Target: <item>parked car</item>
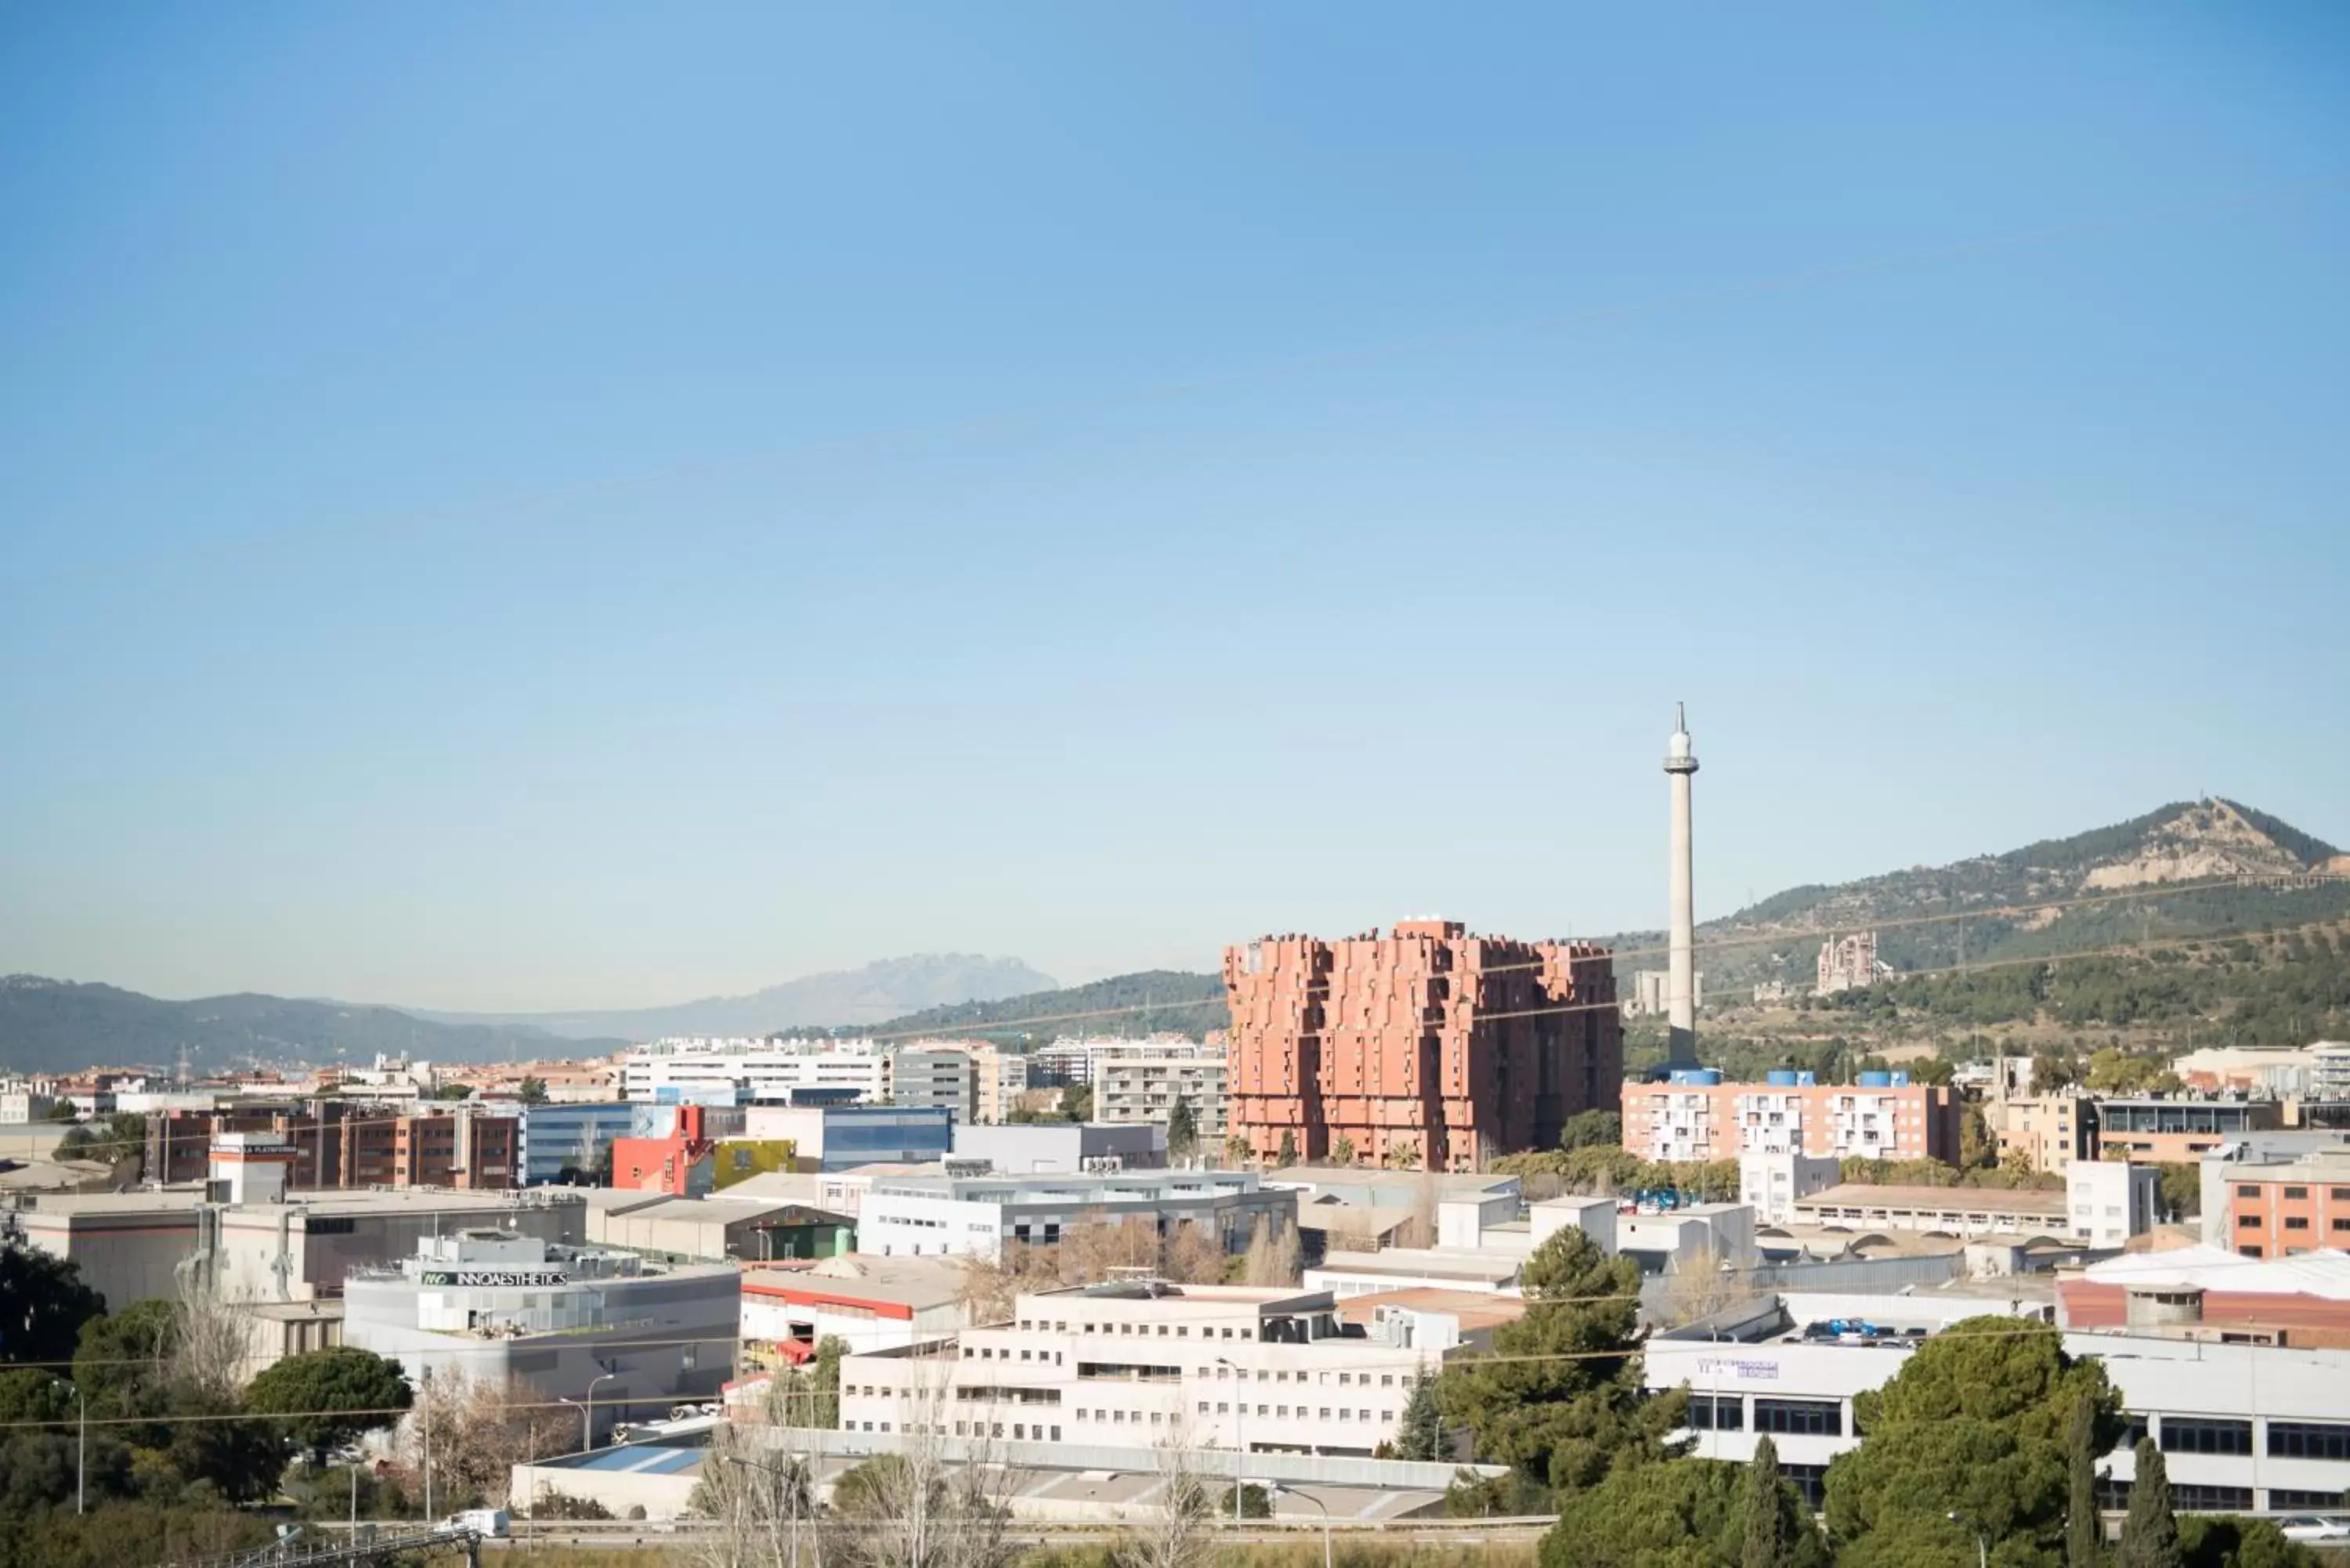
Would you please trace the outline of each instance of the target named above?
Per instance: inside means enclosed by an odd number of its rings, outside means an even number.
[[[2280,1519],[2277,1523],[2287,1540],[2298,1542],[2322,1542],[2350,1543],[2350,1519],[2339,1516],[2297,1515]]]

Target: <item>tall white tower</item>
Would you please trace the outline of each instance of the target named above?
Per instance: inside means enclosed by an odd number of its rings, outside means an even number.
[[[1699,766],[1686,725],[1685,705],[1677,704],[1677,729],[1670,738],[1664,767],[1670,780],[1670,839],[1668,1001],[1669,1040],[1669,1060],[1676,1064],[1695,1062],[1695,978],[1693,952],[1692,777]]]

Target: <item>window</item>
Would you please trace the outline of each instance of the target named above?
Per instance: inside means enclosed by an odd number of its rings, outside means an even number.
[[[2259,1230],[2262,1222],[2261,1216],[2251,1214],[2242,1214],[2238,1217],[2237,1222],[2240,1230]]]
[[[2282,1199],[2289,1200],[2307,1199],[2308,1195],[2308,1188],[2300,1186],[2288,1186],[2282,1189]]]
[[[2350,1201],[2350,1187],[2334,1187],[2328,1189],[2331,1199],[2334,1201]],[[311,1228],[316,1229],[315,1220]]]
[[[1739,1396],[1714,1396],[1690,1395],[1688,1405],[1688,1424],[1695,1430],[1739,1431],[1743,1429],[1744,1419],[1743,1397]]]
[[[1060,1441],[1062,1437],[1060,1426],[1055,1425],[1050,1428],[1050,1440],[1056,1442]]]
[[[2253,1493],[2250,1488],[2229,1486],[2182,1484],[2174,1483],[2172,1490],[2173,1506],[2179,1511],[2214,1512],[2232,1512],[2248,1511],[2252,1508]]]
[[[2267,1422],[2267,1451],[2270,1456],[2338,1460],[2350,1459],[2350,1425],[2329,1423],[2272,1421]],[[2329,1511],[2339,1506],[2339,1492],[2334,1501],[2322,1505]],[[2272,1509],[2281,1506],[2272,1502]]]
[[[2263,1249],[2257,1245],[2244,1245],[2238,1248],[2240,1255],[2258,1259],[2263,1256]]]
[[[2262,1189],[2256,1185],[2241,1185],[2237,1189],[2237,1196],[2241,1199],[2257,1199],[2262,1197]]]
[[[1835,1436],[1843,1436],[1842,1409],[1839,1401],[1757,1397],[1753,1401],[1753,1429],[1758,1432]]]
[[[2251,1424],[2249,1420],[2211,1417],[2189,1417],[2164,1416],[2159,1422],[2158,1442],[2163,1452],[2249,1455],[2252,1452]]]
[[[2305,1231],[2309,1229],[2309,1222],[2306,1217],[2287,1217],[2284,1220],[2284,1228],[2289,1231]]]
[[[2331,1511],[2339,1508],[2342,1499],[2341,1492],[2271,1488],[2268,1491],[2267,1510],[2273,1512],[2300,1510]]]

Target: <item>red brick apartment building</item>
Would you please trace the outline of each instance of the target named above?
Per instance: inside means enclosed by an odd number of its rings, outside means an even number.
[[[1228,1127],[1260,1158],[1276,1157],[1286,1136],[1300,1158],[1326,1158],[1343,1137],[1361,1161],[1383,1164],[1392,1153],[1433,1169],[1468,1169],[1515,1149],[1555,1147],[1566,1117],[1587,1109],[1617,1108],[1623,1046],[1610,954],[1596,945],[1471,936],[1458,921],[1416,920],[1350,939],[1274,936],[1227,948],[1223,970],[1232,1021],[1227,1046]]]
[[[2324,1249],[2350,1250],[2350,1155],[2328,1154],[2296,1162],[2232,1167],[2227,1169],[2229,1243],[2245,1258],[2277,1259]]]
[[[1763,1084],[1724,1082],[1712,1068],[1677,1071],[1669,1081],[1629,1085],[1623,1090],[1622,1147],[1647,1160],[1700,1162],[1731,1159],[1753,1152],[1896,1160],[1927,1158],[1955,1163],[1960,1158],[1961,1111],[1957,1093],[1952,1087],[1908,1083],[1905,1075],[1866,1071],[1853,1085],[1800,1082],[1810,1075],[1781,1072]]]
[[[269,1132],[285,1137],[296,1149],[287,1184],[295,1190],[327,1190],[375,1186],[503,1189],[519,1185],[519,1123],[515,1117],[459,1108],[411,1113],[359,1102],[324,1099],[312,1104],[154,1113],[148,1120],[146,1172],[151,1179],[174,1183],[205,1179],[212,1139],[219,1132]]]

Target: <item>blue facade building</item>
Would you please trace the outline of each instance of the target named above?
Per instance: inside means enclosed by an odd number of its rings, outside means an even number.
[[[540,1185],[559,1181],[567,1166],[584,1172],[594,1169],[615,1137],[630,1136],[635,1107],[626,1102],[583,1104],[549,1104],[522,1106],[519,1158],[521,1184]]]

